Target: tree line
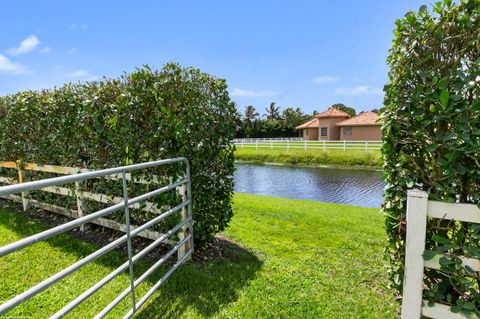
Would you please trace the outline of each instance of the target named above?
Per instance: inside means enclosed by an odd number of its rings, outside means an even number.
[[[254,106],[250,105],[245,107],[243,113],[237,112],[237,123],[236,138],[249,137],[247,138],[256,137],[260,138],[271,137],[294,137],[299,136],[302,134],[294,128],[314,118],[318,111],[315,111],[311,114],[306,114],[299,108],[288,107],[282,110],[275,102],[271,102],[269,106],[265,108],[265,113],[261,116]],[[337,103],[330,106],[343,111],[353,116],[356,116],[356,111],[353,107],[349,107],[341,103]]]

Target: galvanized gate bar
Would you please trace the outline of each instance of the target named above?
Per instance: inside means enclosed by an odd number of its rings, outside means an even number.
[[[127,235],[124,235],[119,238],[84,258],[38,284],[1,305],[0,306],[0,314],[1,314],[13,308],[19,304],[27,300],[60,280],[70,274],[92,261],[100,257],[111,250],[127,241]],[[145,229],[173,214],[191,202],[187,203],[183,203],[175,207],[161,215],[137,228],[130,234],[134,236],[136,235]],[[181,223],[173,229],[160,237],[159,240],[164,240],[173,233],[179,230],[185,223]]]
[[[127,244],[128,258],[129,268],[130,280],[131,286],[130,286],[132,301],[132,308],[135,312],[136,308],[135,302],[134,281],[134,275],[133,268],[132,253],[130,221],[130,217],[128,199],[129,201],[128,195],[127,186],[126,173],[125,169],[122,173],[122,183],[124,199],[125,207],[124,212],[125,210],[125,222],[127,229],[126,233],[127,239]]]
[[[170,257],[185,243],[190,239],[191,239],[192,235],[189,235],[181,241],[176,245],[153,265],[141,276],[134,282],[134,287],[136,287],[142,282],[154,271],[163,264],[164,264],[166,260]],[[130,288],[127,288],[108,305],[98,314],[94,317],[95,319],[102,318],[106,315],[119,303],[127,296],[130,291]],[[142,305],[138,305],[139,308]]]
[[[141,307],[151,296],[168,278],[186,259],[190,257],[194,250],[190,250],[190,251],[174,264],[160,279],[138,302],[138,307]],[[130,318],[134,313],[131,309],[124,317],[125,318]]]
[[[130,287],[114,300],[121,300],[130,293],[132,294],[132,307],[126,317],[131,316],[165,280],[177,267],[190,257],[193,252],[193,236],[192,229],[193,223],[190,178],[190,169],[188,161],[183,157],[171,159],[88,172],[14,185],[0,187],[0,195],[9,195],[14,193],[23,192],[84,180],[91,178],[105,177],[111,174],[121,174],[124,197],[122,202],[66,223],[0,248],[0,257],[4,256],[40,241],[65,232],[121,209],[125,209],[126,229],[126,234],[47,279],[0,305],[0,315],[4,313],[37,294],[88,263],[93,261],[121,244],[127,242],[128,260],[123,264],[52,316],[52,318],[60,318],[69,312],[103,286],[128,268],[130,277]],[[127,171],[175,163],[181,162],[185,163],[184,179],[133,198],[129,199],[127,188]],[[171,190],[176,189],[185,184],[187,192],[182,191],[182,203],[170,209],[149,221],[135,228],[130,223],[129,207],[152,197]],[[180,210],[185,211],[186,206],[188,213],[183,213],[183,220],[178,224],[134,256],[132,252],[131,238]],[[170,236],[178,231],[182,232],[181,240],[158,261],[145,272],[139,279],[135,280],[133,270],[133,264],[150,251],[163,242]],[[179,259],[142,299],[137,303],[135,299],[134,289],[155,270],[177,251],[179,252]],[[117,304],[112,302],[105,310],[110,311]]]
[[[106,177],[104,176],[115,174],[120,174],[124,171],[130,171],[148,168],[181,162],[184,162],[189,168],[188,160],[183,157],[178,157],[176,158],[168,159],[119,167],[100,170],[86,172],[42,180],[0,187],[0,195],[6,195],[28,191],[37,190],[49,186],[53,186],[71,183],[77,181],[82,181],[93,178]]]
[[[129,261],[127,261],[86,291],[81,295],[67,305],[49,318],[60,318],[64,316],[102,287],[124,271],[129,267]],[[133,262],[134,263],[160,244],[167,238],[179,230],[183,226],[192,220],[188,219],[179,224],[167,232],[144,249],[132,258]],[[178,243],[174,248],[180,245],[186,241],[186,240]]]
[[[85,216],[34,235],[28,237],[8,245],[0,247],[0,258],[17,250],[33,244],[51,237],[78,227],[95,219],[119,210],[125,207],[125,202],[119,203],[91,214]],[[160,188],[156,190],[139,196],[134,198],[129,201],[129,206],[152,197],[176,188],[181,185],[190,181],[187,178],[170,185]]]

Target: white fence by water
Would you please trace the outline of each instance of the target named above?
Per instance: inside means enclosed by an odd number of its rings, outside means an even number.
[[[425,250],[426,228],[427,217],[439,219],[460,221],[472,223],[480,223],[480,210],[477,206],[472,204],[450,203],[428,200],[428,193],[418,190],[409,190],[407,196],[407,223],[406,246],[402,310],[402,319],[418,319],[422,316],[430,318],[439,318],[451,319],[470,318],[461,313],[452,313],[449,306],[436,303],[431,308],[423,298],[423,286],[424,268],[435,269],[440,269],[440,265],[439,261],[442,255],[438,255],[429,261],[424,261],[423,254]],[[458,256],[462,261],[462,265],[467,265],[477,272],[480,272],[480,260],[463,256]]]
[[[346,140],[338,141],[332,141],[304,140],[298,138],[296,139],[286,140],[280,139],[235,139],[234,142],[238,149],[284,149],[288,150],[293,149],[314,149],[326,151],[331,150],[339,150],[348,151],[352,150],[361,151],[379,151],[382,145],[382,141],[367,141],[369,140],[355,141]]]

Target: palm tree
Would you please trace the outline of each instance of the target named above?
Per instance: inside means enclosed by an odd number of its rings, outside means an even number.
[[[304,112],[299,108],[295,108],[289,107],[283,111],[282,116],[284,127],[290,130],[294,130],[296,126],[300,125],[301,124],[307,120],[311,117],[302,113]]]
[[[256,131],[257,122],[259,114],[256,110],[254,106],[250,105],[246,107],[243,119],[244,124],[243,124],[246,137],[255,137]]]
[[[250,123],[254,121],[259,115],[254,106],[250,105],[246,107],[244,115],[244,119],[245,121]]]
[[[265,108],[268,120],[276,120],[280,118],[280,111],[279,113],[280,108],[276,106],[276,104],[275,102],[271,102],[269,107],[267,108]]]

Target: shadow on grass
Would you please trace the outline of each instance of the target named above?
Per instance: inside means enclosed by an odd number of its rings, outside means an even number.
[[[206,262],[198,263],[188,263],[183,266],[167,280],[158,293],[151,297],[147,305],[139,310],[137,318],[178,318],[187,309],[204,317],[209,317],[214,315],[228,304],[237,300],[240,291],[254,278],[257,271],[261,268],[262,264],[254,254],[231,242],[223,241],[222,256]]]
[[[196,262],[189,262],[183,265],[175,272],[137,313],[137,318],[177,318],[187,309],[193,310],[207,318],[214,315],[228,304],[237,300],[240,291],[255,277],[255,273],[262,267],[262,262],[251,252],[227,240],[221,239],[216,242],[216,247],[219,252],[217,256],[206,261]],[[18,234],[23,238],[34,234],[49,228],[34,221],[29,220],[8,208],[8,212],[0,213],[0,225]],[[73,255],[80,259],[94,252],[100,246],[80,240],[70,235],[62,234],[46,240],[49,245]],[[111,252],[94,261],[113,270],[127,260],[125,253]],[[152,262],[139,261],[135,266],[136,279],[151,266]],[[163,267],[146,280],[152,287],[168,268]],[[176,254],[170,258],[176,258]]]

